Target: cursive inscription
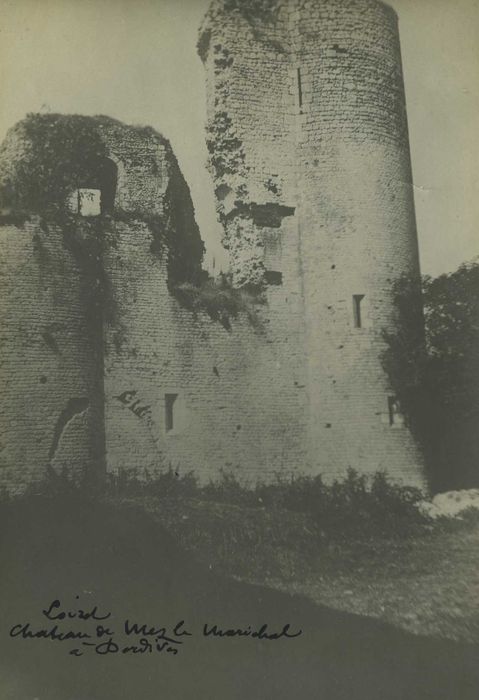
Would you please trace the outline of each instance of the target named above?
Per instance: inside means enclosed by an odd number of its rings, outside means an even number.
[[[249,624],[245,627],[229,626],[221,626],[217,623],[206,622],[196,631],[183,619],[170,626],[147,621],[139,621],[126,617],[115,619],[112,613],[99,604],[64,606],[59,598],[55,598],[41,610],[41,615],[49,622],[38,625],[30,621],[20,622],[12,626],[8,635],[16,641],[37,642],[54,642],[68,645],[68,653],[78,658],[92,652],[100,657],[114,655],[155,655],[161,653],[175,657],[179,651],[190,638],[225,640],[233,638],[247,638],[260,641],[292,640],[303,634],[302,629],[292,630],[290,623],[272,629],[266,622],[257,627]]]
[[[301,635],[302,629],[292,634],[290,631],[290,624],[285,624],[280,632],[270,632],[268,628],[268,624],[264,623],[258,630],[252,629],[250,625],[245,629],[232,628],[230,629],[221,629],[216,624],[212,625],[206,624],[203,627],[203,634],[206,638],[211,636],[223,638],[228,637],[251,637],[252,639],[267,640],[277,640],[283,637],[292,639]]]

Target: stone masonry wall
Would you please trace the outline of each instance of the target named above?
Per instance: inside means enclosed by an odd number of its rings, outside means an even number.
[[[110,246],[114,246],[117,226],[125,226],[132,234],[148,220],[148,239],[145,244],[150,261],[158,260],[161,246],[168,248],[166,278],[175,282],[196,277],[200,272],[203,246],[194,217],[189,191],[168,142],[152,129],[129,127],[107,117],[93,118],[64,115],[30,115],[11,129],[0,149],[0,199],[1,221],[0,282],[2,303],[0,309],[2,407],[0,411],[1,442],[0,486],[14,492],[24,489],[29,482],[42,479],[47,471],[100,478],[105,467],[105,407],[104,384],[106,326],[115,327],[114,342],[118,343],[124,328],[104,266]],[[114,196],[108,208],[92,217],[70,210],[71,194],[84,187],[101,189],[102,204],[106,190]],[[109,183],[101,175],[114,172]],[[142,335],[147,339],[149,331],[145,325]],[[105,169],[104,162],[115,164]],[[168,289],[163,285],[163,293],[168,296]],[[141,268],[134,272],[141,278]]]
[[[2,394],[0,472],[0,488],[15,492],[23,490],[27,484],[43,478],[48,467],[59,473],[64,469],[76,476],[92,465],[102,439],[103,425],[102,407],[99,400],[96,348],[88,317],[82,269],[72,253],[64,244],[62,233],[58,228],[50,227],[47,233],[37,217],[20,228],[13,226],[0,227],[0,296],[1,300],[0,340]]]
[[[140,477],[157,469],[194,470],[201,481],[218,477],[221,470],[234,471],[242,481],[252,483],[307,470],[307,412],[302,301],[297,288],[269,287],[264,305],[258,305],[258,322],[254,327],[244,313],[233,324],[229,331],[203,313],[195,314],[182,307],[171,291],[171,254],[190,254],[192,267],[200,246],[194,241],[195,229],[180,230],[192,221],[192,208],[173,157],[160,139],[102,119],[100,135],[118,172],[114,210],[94,217],[69,214],[56,225],[50,213],[30,214],[23,226],[3,226],[3,283],[6,297],[4,331],[5,357],[2,378],[7,383],[1,424],[6,426],[3,483],[9,489],[22,489],[29,481],[41,478],[49,465],[56,472],[99,466],[94,436],[99,427],[105,431],[106,468],[112,472],[135,471]],[[72,245],[72,237],[84,231],[94,236],[99,256],[87,261],[77,260],[78,248]],[[284,248],[292,265],[284,270],[285,277],[297,280],[298,259],[291,235],[281,240],[272,227],[277,252]],[[173,429],[166,429],[166,395],[176,395]],[[94,421],[88,419],[92,394],[98,403],[98,390],[101,398]],[[96,306],[87,304],[86,288],[97,289]],[[91,321],[100,326],[100,338],[91,336]],[[184,237],[179,247],[173,236]],[[15,158],[15,148],[9,148],[10,158]]]
[[[2,240],[2,369],[3,393],[0,485],[18,491],[47,469],[135,471],[139,476],[172,467],[181,473],[193,470],[203,483],[224,470],[249,483],[297,473],[323,474],[327,480],[343,476],[349,466],[366,474],[381,469],[398,481],[423,486],[422,458],[396,408],[380,360],[383,330],[394,327],[393,285],[400,273],[419,274],[406,116],[396,15],[375,0],[214,0],[202,28],[198,48],[206,68],[208,109],[207,140],[218,209],[237,287],[265,285],[266,303],[258,305],[256,325],[241,313],[228,330],[202,312],[194,313],[181,305],[176,290],[179,283],[199,284],[203,249],[188,190],[168,142],[151,129],[129,127],[110,119],[45,115],[28,118],[12,129],[0,153],[0,196],[11,206],[0,232]],[[101,188],[102,211],[93,217],[67,211],[58,197],[92,186]],[[37,175],[47,201],[36,200],[42,211],[31,211],[11,193],[39,192],[36,179],[26,185],[20,178]],[[58,190],[44,177],[45,169],[61,184]]]
[[[306,453],[305,412],[304,349],[293,334],[272,332],[267,307],[260,310],[260,327],[254,328],[245,316],[234,321],[230,332],[201,312],[196,317],[182,306],[167,291],[166,261],[152,256],[149,251],[149,231],[145,225],[120,227],[106,264],[112,283],[124,332],[121,344],[115,343],[116,328],[112,325],[107,334],[106,374],[105,378],[108,463],[110,469],[132,471],[140,475],[171,467],[183,474],[192,470],[202,482],[219,477],[221,471],[234,472],[241,481],[253,484],[258,480],[270,480],[280,473],[288,475],[304,471]],[[165,394],[176,394],[173,429],[167,431]],[[296,314],[295,300],[291,298],[289,307],[285,304],[285,314]]]
[[[384,4],[370,0],[268,1],[242,4],[233,0],[217,0],[211,6],[200,33],[199,50],[206,69],[211,170],[216,182],[217,205],[237,284],[259,281],[267,270],[290,269],[292,276],[283,276],[283,291],[296,290],[303,305],[304,333],[302,337],[308,365],[307,386],[309,406],[308,463],[331,479],[342,474],[350,466],[367,473],[381,469],[401,481],[423,485],[422,457],[399,416],[390,424],[391,392],[381,366],[382,332],[394,325],[393,283],[402,272],[419,275],[418,255],[407,126],[397,22],[394,12]],[[223,144],[226,132],[236,158],[225,166],[217,162],[215,147]],[[361,328],[356,327],[354,295],[361,296]],[[290,243],[277,255],[277,241]],[[276,213],[276,229],[271,229],[272,213]],[[293,250],[297,265],[288,257]]]

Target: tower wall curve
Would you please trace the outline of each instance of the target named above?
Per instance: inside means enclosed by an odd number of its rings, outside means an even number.
[[[350,466],[364,472],[383,470],[409,483],[422,484],[422,457],[400,415],[381,363],[385,331],[395,327],[394,283],[403,273],[419,279],[419,262],[407,120],[397,16],[389,6],[370,0],[330,0],[250,3],[247,8],[230,0],[213,4],[201,30],[199,48],[206,67],[210,164],[215,179],[218,209],[237,285],[267,280],[272,267],[281,270],[284,292],[302,296],[304,325],[302,340],[308,372],[310,459],[316,470],[335,476]],[[284,299],[277,295],[271,302],[272,315]],[[228,160],[219,158],[217,153],[226,153]]]

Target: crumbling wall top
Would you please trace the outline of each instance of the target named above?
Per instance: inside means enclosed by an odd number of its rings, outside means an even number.
[[[198,52],[202,60],[206,59],[212,32],[214,30],[221,31],[225,16],[229,16],[232,20],[249,24],[256,39],[261,39],[261,28],[267,25],[274,25],[282,16],[293,20],[295,13],[302,13],[311,17],[311,21],[314,21],[315,11],[328,6],[334,6],[353,11],[359,8],[369,9],[379,6],[397,18],[395,10],[389,5],[381,0],[212,0],[199,31]]]
[[[3,223],[20,222],[35,213],[47,220],[70,226],[75,216],[106,217],[111,220],[139,219],[148,223],[152,233],[152,251],[160,252],[164,247],[168,248],[169,270],[174,281],[193,280],[200,275],[204,248],[196,222],[190,192],[169,142],[151,127],[130,126],[109,117],[53,114],[30,114],[10,129],[0,149],[0,211]]]

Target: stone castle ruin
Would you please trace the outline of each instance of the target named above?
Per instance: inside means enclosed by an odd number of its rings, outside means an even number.
[[[214,0],[201,28],[197,47],[206,71],[208,119],[206,135],[218,211],[231,261],[232,289],[207,281],[201,267],[203,248],[188,188],[168,142],[151,128],[129,127],[107,117],[30,115],[10,130],[0,152],[1,244],[1,348],[3,385],[0,486],[16,493],[49,470],[83,472],[94,482],[107,471],[193,470],[203,482],[227,471],[250,483],[296,474],[323,474],[327,480],[343,476],[349,466],[364,474],[382,470],[399,482],[423,486],[423,462],[381,366],[384,331],[394,328],[393,284],[403,273],[420,276],[407,125],[397,20],[392,9],[375,0]],[[211,305],[192,302],[207,296]]]

